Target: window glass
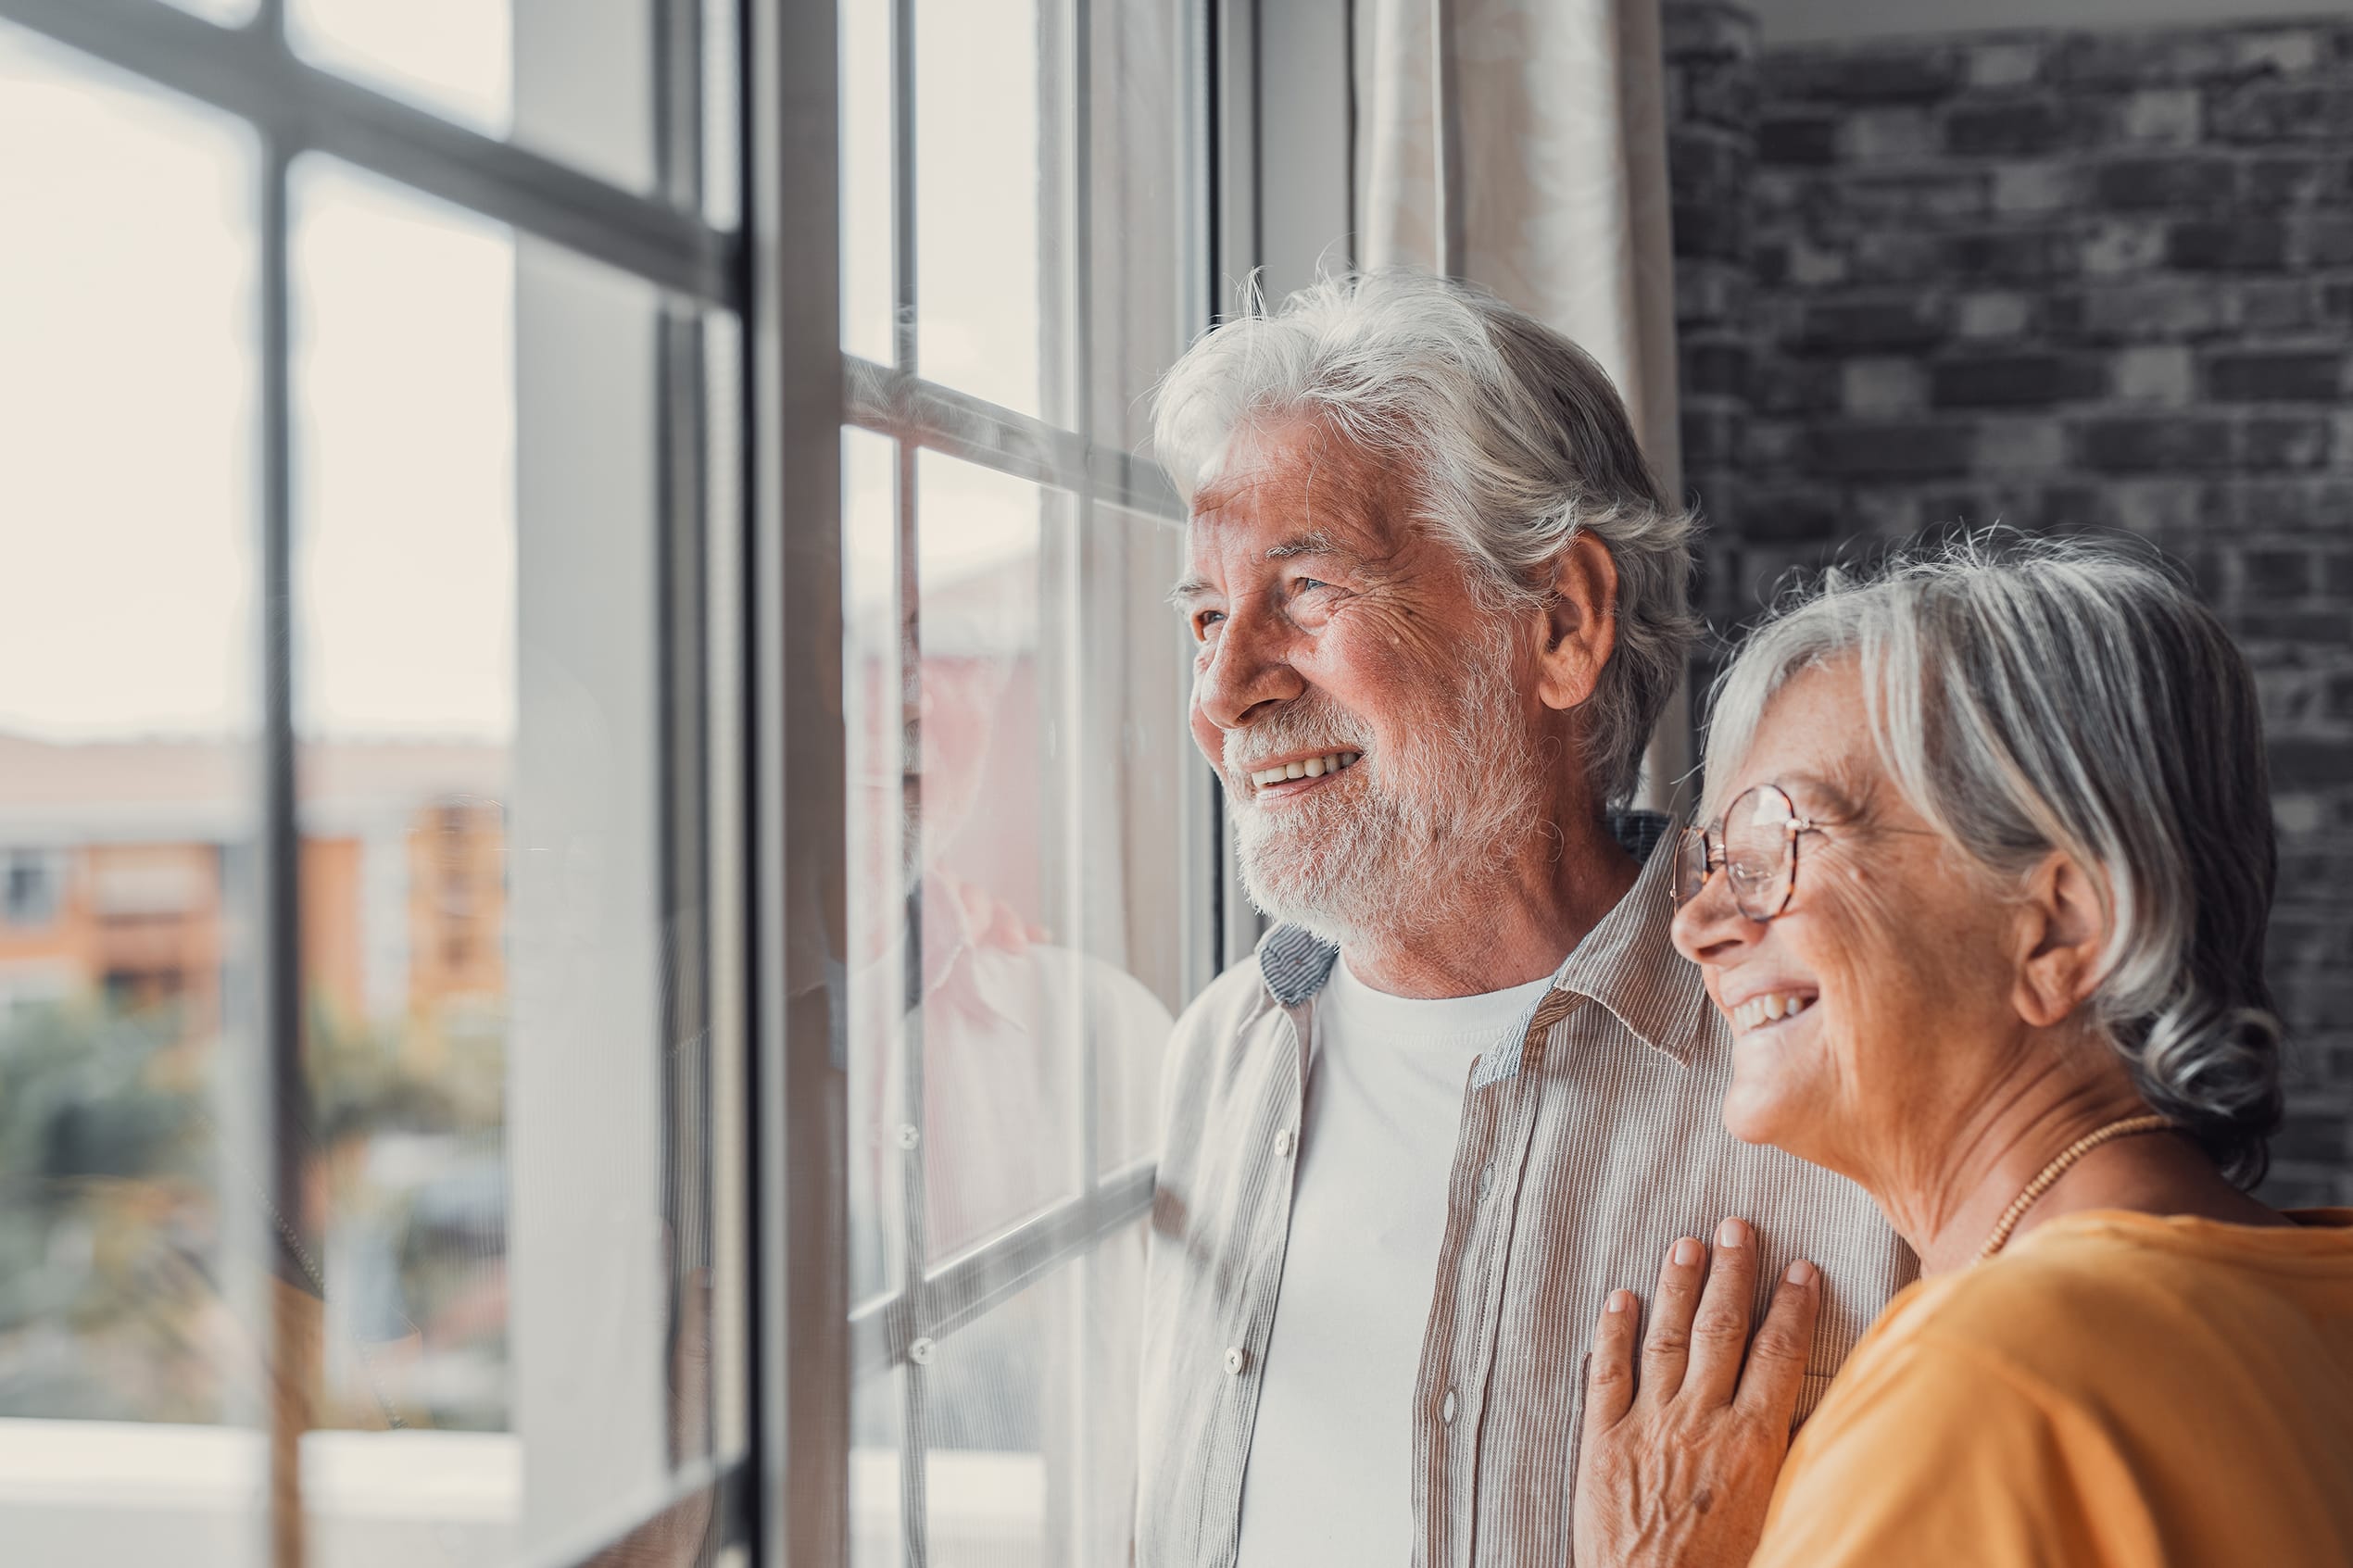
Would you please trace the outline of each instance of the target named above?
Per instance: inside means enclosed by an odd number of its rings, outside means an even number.
[[[106,72],[0,23],[0,200],[11,234],[0,260],[0,551],[17,588],[0,625],[0,1537],[27,1561],[212,1563],[249,1562],[260,1537],[253,1489],[264,1380],[258,1101],[246,1091],[257,1055],[258,624],[258,147],[240,125]]]
[[[1088,324],[1092,393],[1088,432],[1109,447],[1140,452],[1148,445],[1151,389],[1200,328],[1201,292],[1207,269],[1195,266],[1188,242],[1192,210],[1186,137],[1200,110],[1189,87],[1186,9],[1152,0],[1094,0],[1089,8],[1088,221],[1086,234],[1093,309]]]
[[[219,24],[230,26],[242,25],[252,18],[258,8],[257,0],[165,0],[169,4]]]
[[[315,63],[486,134],[505,139],[639,194],[654,194],[665,176],[658,149],[664,50],[692,49],[715,86],[731,87],[735,56],[705,52],[706,44],[731,44],[733,23],[724,6],[703,0],[287,0],[288,36],[298,52]],[[705,127],[714,158],[713,182],[732,185],[734,125]],[[724,222],[733,209],[721,203],[711,216]],[[733,101],[724,91],[713,95],[724,105]]]
[[[842,345],[845,351],[883,366],[894,363],[895,281],[893,242],[892,112],[891,6],[873,0],[846,0],[839,11],[841,66],[840,78]]]
[[[713,1256],[698,696],[700,528],[662,496],[661,431],[695,410],[658,406],[665,357],[697,343],[649,287],[315,157],[295,169],[297,678],[307,1027],[328,1296],[317,1422],[341,1452],[402,1455],[401,1464],[355,1460],[353,1515],[396,1509],[436,1532],[438,1561],[497,1562],[594,1537],[644,1514],[678,1462],[711,1450]],[[382,1538],[341,1534],[331,1491],[310,1497],[322,1562],[374,1562]]]
[[[913,154],[917,367],[923,376],[1025,414],[1047,416],[1052,332],[1059,343],[1060,322],[1046,307],[1069,298],[1061,199],[1064,115],[1041,112],[1067,89],[1041,30],[1062,17],[1058,6],[1042,15],[1037,0],[916,0],[913,49],[915,113]]]

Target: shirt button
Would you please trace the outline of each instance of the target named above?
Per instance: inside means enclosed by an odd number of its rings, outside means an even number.
[[[1451,1387],[1444,1395],[1440,1411],[1441,1422],[1450,1425],[1454,1418],[1457,1407],[1456,1395]]]
[[[1238,1375],[1243,1372],[1247,1360],[1245,1351],[1238,1347],[1227,1348],[1224,1357],[1224,1367],[1228,1374]]]
[[[1284,1128],[1277,1132],[1275,1138],[1275,1150],[1278,1158],[1289,1158],[1294,1146],[1294,1135],[1291,1129]]]

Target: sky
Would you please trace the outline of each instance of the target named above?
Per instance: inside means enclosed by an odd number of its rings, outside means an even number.
[[[0,618],[0,730],[62,740],[251,732],[258,709],[258,144],[234,119],[165,94],[0,22],[0,205],[19,242],[0,255],[0,558],[16,588]],[[507,231],[313,155],[296,164],[293,190],[296,723],[308,735],[509,736],[515,707],[514,246]],[[920,370],[1027,413],[1038,406],[1035,0],[930,0],[918,46]],[[507,6],[480,0],[290,0],[290,27],[305,55],[496,135],[511,124],[512,33]],[[849,4],[844,11],[845,348],[887,363],[891,301],[887,6]],[[1001,477],[937,458],[925,462],[924,577],[940,586],[1038,548],[1036,493]],[[847,464],[851,589],[892,581],[888,464]],[[252,0],[173,0],[216,21],[241,20]]]

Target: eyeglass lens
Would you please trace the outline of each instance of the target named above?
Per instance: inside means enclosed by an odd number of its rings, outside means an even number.
[[[1676,884],[1678,905],[1697,897],[1716,866],[1723,867],[1737,907],[1751,920],[1773,919],[1788,902],[1793,881],[1796,812],[1788,796],[1775,785],[1755,786],[1736,798],[1714,828],[1687,833],[1679,847]]]

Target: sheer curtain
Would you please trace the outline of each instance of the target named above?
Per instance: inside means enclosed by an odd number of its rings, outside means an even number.
[[[1658,0],[1356,0],[1356,194],[1365,266],[1416,266],[1473,281],[1568,335],[1599,360],[1625,397],[1645,451],[1670,495],[1680,494],[1670,233]],[[1680,692],[1653,738],[1643,786],[1646,804],[1672,808],[1690,762],[1688,700]]]

